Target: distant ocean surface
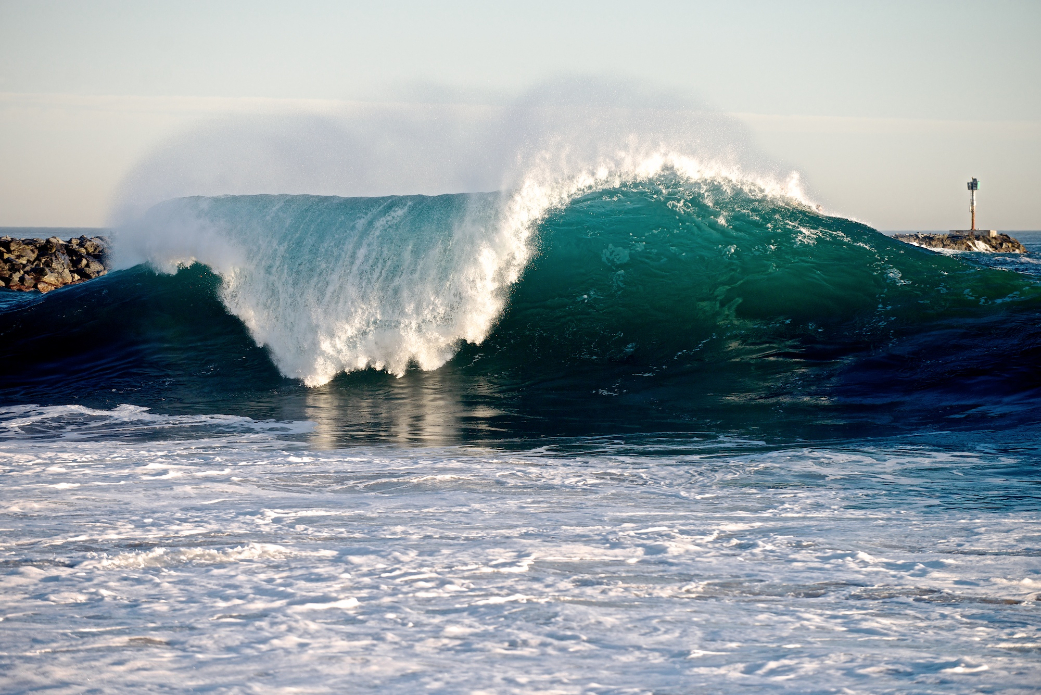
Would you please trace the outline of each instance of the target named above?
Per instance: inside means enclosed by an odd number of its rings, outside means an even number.
[[[0,688],[3,692],[614,693],[1034,693],[1041,673],[1041,232],[1013,232],[1033,255],[940,254],[913,247],[752,181],[662,171],[577,188],[558,196],[501,193],[357,198],[292,195],[183,198],[161,203],[113,235],[115,272],[43,295],[0,291]],[[18,236],[77,236],[82,230],[0,230]]]

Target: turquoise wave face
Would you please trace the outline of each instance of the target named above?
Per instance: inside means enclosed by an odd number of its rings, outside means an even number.
[[[128,402],[164,410],[205,410],[275,417],[304,418],[315,399],[331,407],[343,437],[388,430],[372,422],[436,402],[439,416],[500,432],[519,426],[586,431],[637,423],[640,430],[691,428],[722,421],[739,430],[772,426],[783,432],[805,432],[801,423],[937,422],[983,409],[1032,418],[1041,404],[1039,293],[1035,279],[903,245],[867,227],[730,180],[688,180],[668,174],[587,192],[522,228],[510,220],[510,194],[350,199],[311,196],[248,196],[175,200],[156,207],[125,242],[158,264],[189,263],[172,275],[140,265],[41,297],[10,299],[0,311],[0,397],[9,402],[114,404]]]
[[[855,348],[881,344],[939,321],[962,317],[980,317],[1004,310],[1011,303],[1036,307],[1037,289],[1032,281],[1016,274],[989,270],[897,242],[859,223],[824,215],[787,200],[750,194],[746,188],[715,182],[689,182],[663,177],[586,195],[546,219],[539,229],[539,253],[518,285],[485,353],[514,352],[550,362],[574,363],[627,361],[662,367],[696,361],[718,363],[759,355],[828,346]]]

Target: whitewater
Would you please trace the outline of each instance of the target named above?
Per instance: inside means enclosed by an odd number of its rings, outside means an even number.
[[[1034,692],[1041,644],[1037,443],[1032,431],[1002,445],[983,445],[966,435],[779,447],[716,436],[557,439],[531,448],[358,446],[326,450],[309,423],[259,423],[242,418],[155,415],[130,407],[102,410],[57,406],[8,408],[2,413],[3,590],[0,594],[0,660],[5,691],[108,692],[218,691],[223,692],[524,692],[582,693],[709,692]]]
[[[291,190],[217,183],[177,189],[160,175],[159,196],[124,213],[111,228],[114,272],[43,295],[0,294],[0,685],[4,692],[734,693],[1027,693],[1041,683],[1041,515],[1039,511],[1041,272],[1033,257],[945,255],[911,247],[816,205],[795,174],[768,170],[674,129],[634,129],[588,119],[566,131],[540,130],[515,117],[522,132],[549,132],[527,149],[477,138],[474,150],[504,153],[511,165],[469,186],[438,170],[455,190],[425,190],[402,159],[358,170],[362,184],[400,166],[405,173],[394,190]],[[1041,236],[1018,235],[1033,253],[1041,251]]]

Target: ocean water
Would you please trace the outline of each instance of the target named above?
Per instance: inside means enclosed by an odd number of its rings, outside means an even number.
[[[631,176],[600,176],[557,189],[424,197],[229,196],[170,200],[113,233],[116,272],[44,295],[0,295],[0,685],[4,692],[736,693],[1035,693],[1041,680],[1041,361],[1041,292],[1037,259],[931,252],[901,244],[860,223],[824,213],[794,191],[746,178],[663,167]],[[1033,252],[1041,252],[1041,233],[1015,233]]]

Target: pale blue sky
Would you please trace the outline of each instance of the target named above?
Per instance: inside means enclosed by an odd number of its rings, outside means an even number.
[[[985,225],[1008,229],[1041,228],[1041,2],[533,2],[506,4],[459,2],[14,2],[0,1],[0,225],[91,225],[104,223],[116,189],[135,164],[170,137],[214,115],[272,109],[322,109],[341,101],[438,99],[477,104],[497,104],[542,81],[566,73],[631,78],[695,99],[744,121],[766,154],[802,172],[813,194],[829,208],[886,229],[939,229],[961,224],[965,179],[981,178],[981,219]]]

